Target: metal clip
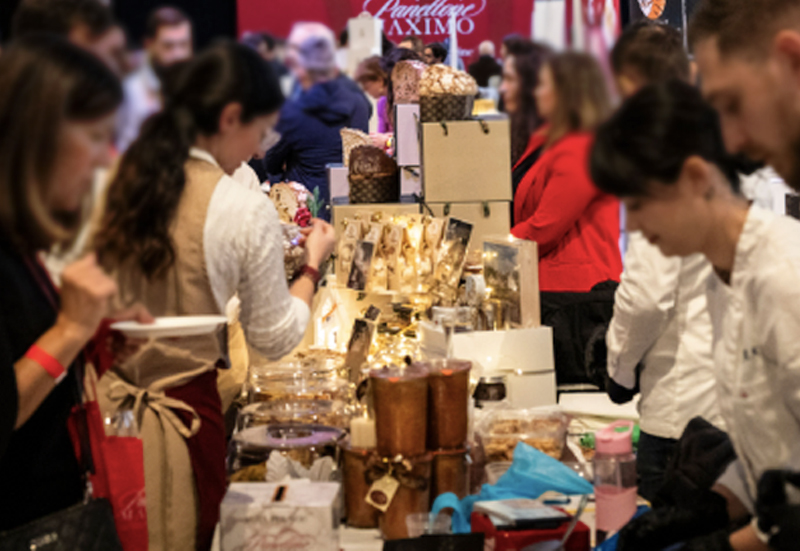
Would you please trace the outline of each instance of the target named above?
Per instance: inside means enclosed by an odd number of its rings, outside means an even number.
[[[414,167],[406,166],[402,168],[404,170],[412,175],[414,177],[419,179],[420,175],[419,171],[415,170]]]
[[[451,209],[451,202],[450,204],[449,202],[444,204],[443,211],[444,216],[449,216]]]
[[[489,218],[491,215],[491,211],[489,202],[482,202],[483,214],[484,218]]]
[[[490,128],[485,120],[481,119],[478,119],[478,121],[484,133],[484,134],[488,135],[490,132]]]
[[[443,130],[444,135],[447,136],[448,136],[448,128],[445,122],[441,121],[440,124]]]

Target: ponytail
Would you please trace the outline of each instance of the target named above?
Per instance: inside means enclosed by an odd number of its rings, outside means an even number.
[[[185,184],[184,166],[189,156],[189,150],[196,137],[196,131],[190,116],[180,109],[168,108],[146,120],[140,135],[122,158],[118,171],[109,188],[107,206],[102,225],[102,230],[96,240],[97,253],[103,261],[122,262],[128,257],[137,257],[141,270],[149,277],[157,276],[175,262],[175,250],[170,234],[170,226],[176,212]]]
[[[228,42],[211,48],[187,64],[176,77],[171,94],[163,111],[146,120],[139,137],[122,157],[119,169],[109,188],[107,207],[94,245],[104,266],[119,265],[131,258],[135,259],[145,276],[150,279],[163,275],[176,261],[176,253],[170,230],[185,186],[184,166],[189,157],[189,152],[199,135],[211,136],[217,132],[219,117],[226,105],[236,102],[242,105],[242,121],[247,124],[255,117],[272,113],[279,109],[283,100],[278,80],[271,68],[258,54],[243,46]]]

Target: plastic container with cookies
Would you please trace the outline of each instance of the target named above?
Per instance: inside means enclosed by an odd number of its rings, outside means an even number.
[[[485,417],[480,426],[479,433],[487,463],[513,461],[514,450],[519,442],[523,442],[556,459],[561,459],[566,443],[567,431],[570,417],[558,408],[534,408],[532,409],[498,409],[491,412]]]

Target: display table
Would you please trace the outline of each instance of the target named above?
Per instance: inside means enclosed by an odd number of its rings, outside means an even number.
[[[343,526],[340,529],[340,547],[342,551],[382,551],[383,547],[383,542],[377,529],[373,530],[363,530],[350,528]],[[216,529],[214,540],[211,547],[211,551],[221,551],[219,536],[219,529]]]

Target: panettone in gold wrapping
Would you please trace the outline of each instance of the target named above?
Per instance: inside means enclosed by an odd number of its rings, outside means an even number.
[[[455,121],[471,119],[474,99],[478,91],[476,81],[467,73],[441,64],[437,64],[429,67],[425,70],[420,80],[419,90],[420,100],[420,121],[425,122]]]
[[[351,151],[349,179],[350,187],[349,200],[351,204],[370,203],[394,203],[400,201],[400,187],[397,166],[395,161],[378,148],[373,146],[358,146]]]

